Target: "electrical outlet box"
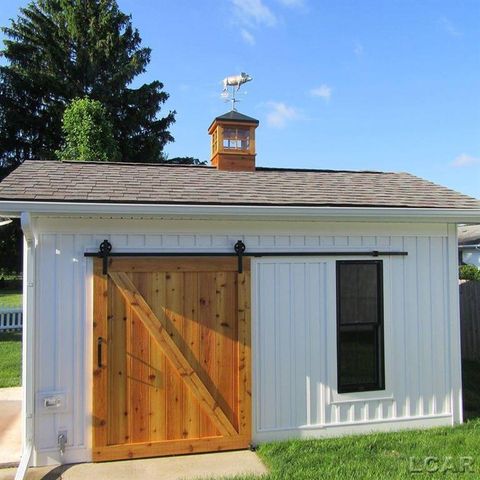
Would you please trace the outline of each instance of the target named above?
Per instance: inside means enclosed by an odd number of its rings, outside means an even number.
[[[48,392],[42,392],[37,395],[37,411],[41,414],[62,413],[67,411],[67,396],[65,392],[57,391],[52,391]]]

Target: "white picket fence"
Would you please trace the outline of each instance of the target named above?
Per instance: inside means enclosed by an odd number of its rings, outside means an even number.
[[[5,331],[22,331],[22,307],[4,307],[0,309],[0,332]]]

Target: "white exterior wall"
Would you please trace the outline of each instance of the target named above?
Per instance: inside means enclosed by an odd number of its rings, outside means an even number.
[[[35,392],[36,396],[34,465],[58,462],[57,437],[59,431],[68,431],[68,443],[63,463],[90,460],[91,412],[92,259],[84,257],[84,251],[97,251],[101,241],[108,238],[116,251],[232,251],[234,243],[241,238],[246,244],[248,251],[292,251],[292,257],[266,257],[252,260],[253,381],[254,442],[300,436],[337,434],[375,428],[399,428],[406,426],[449,424],[461,421],[461,393],[457,275],[456,225],[438,224],[233,221],[38,218],[34,220],[37,237],[36,257],[35,339]],[[336,390],[335,257],[294,257],[295,251],[322,250],[407,250],[408,257],[384,257],[386,391],[337,395]],[[64,407],[56,413],[43,412],[42,396],[53,391],[65,397]]]

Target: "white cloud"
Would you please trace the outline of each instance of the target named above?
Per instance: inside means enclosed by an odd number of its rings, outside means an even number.
[[[453,24],[448,18],[444,17],[442,17],[439,21],[444,30],[451,36],[456,37],[460,37],[462,34]]]
[[[244,24],[249,25],[255,24],[258,25],[263,25],[271,27],[277,23],[277,18],[267,5],[266,5],[260,0],[232,0],[237,18]]]
[[[466,167],[480,164],[480,157],[476,157],[463,153],[461,154],[455,158],[451,164],[454,167]]]
[[[241,34],[242,38],[247,44],[252,46],[255,45],[255,38],[250,32],[245,29],[241,29]]]
[[[262,27],[271,28],[277,26],[278,23],[283,22],[283,18],[278,16],[271,7],[266,4],[264,0],[230,0],[233,10],[233,15],[234,19],[233,24],[240,28],[240,34],[244,42],[251,46],[255,45],[256,40],[252,32],[258,30]],[[305,10],[305,0],[277,0],[277,3],[287,8]],[[273,6],[278,8],[278,5]]]
[[[300,114],[296,108],[289,106],[282,102],[267,102],[270,109],[267,115],[267,123],[271,126],[277,128],[284,128],[289,121],[296,120],[300,118]]]
[[[360,42],[356,42],[353,50],[355,55],[358,57],[362,56],[364,52],[364,48],[362,44]]]
[[[314,88],[310,90],[310,94],[315,97],[319,97],[324,99],[324,100],[328,102],[330,100],[332,92],[332,88],[325,84],[323,84],[318,87]]]

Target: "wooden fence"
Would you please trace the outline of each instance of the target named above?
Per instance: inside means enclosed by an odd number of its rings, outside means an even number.
[[[460,285],[460,307],[461,329],[461,336],[462,358],[473,360],[480,360],[480,281],[463,281]]]
[[[16,307],[11,308],[8,307],[0,309],[0,332],[5,331],[22,331],[22,308]]]

